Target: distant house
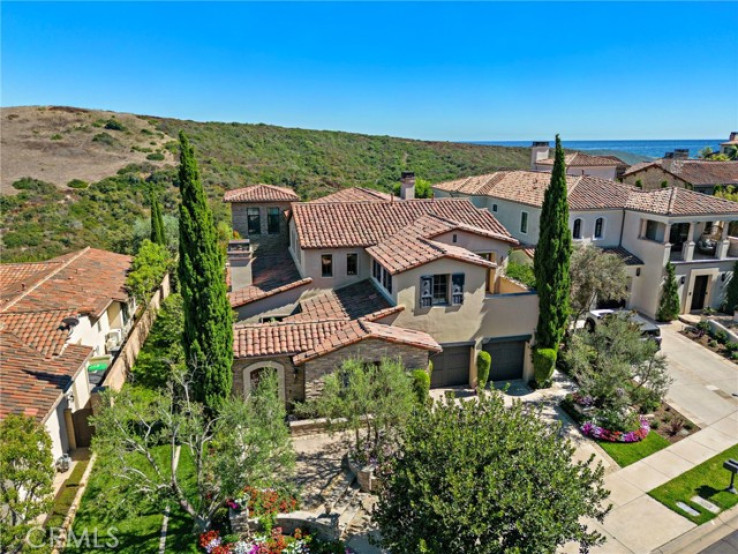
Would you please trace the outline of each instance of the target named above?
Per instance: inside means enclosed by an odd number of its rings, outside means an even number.
[[[131,257],[101,250],[87,248],[45,262],[0,264],[0,419],[11,413],[21,413],[35,418],[44,425],[52,440],[52,451],[55,459],[79,446],[89,446],[89,428],[86,420],[92,388],[97,380],[88,378],[89,365],[95,364],[103,370],[123,344],[133,322],[135,302],[125,289],[126,276],[131,264]]]
[[[596,156],[585,154],[580,151],[565,155],[567,174],[580,176],[585,175],[613,180],[621,176],[628,166],[625,162],[614,156]],[[533,142],[531,149],[531,171],[548,172],[552,171],[554,160],[551,156],[549,142]]]
[[[370,189],[348,188],[311,202],[294,202],[282,212],[288,231],[284,243],[267,246],[256,236],[256,248],[248,240],[234,241],[229,248],[230,300],[239,320],[234,327],[234,390],[248,392],[267,367],[278,371],[281,394],[288,404],[318,395],[322,389],[323,375],[335,371],[346,358],[358,357],[371,364],[386,356],[401,359],[407,368],[423,368],[433,361],[432,387],[469,385],[476,381],[476,356],[481,349],[490,352],[494,359],[492,379],[500,380],[531,378],[530,350],[537,318],[537,294],[503,275],[509,250],[518,243],[490,212],[478,209],[466,199],[413,199],[414,176],[405,174],[399,198]],[[272,200],[254,187],[239,193],[248,205],[234,206],[234,219],[250,207],[269,207]]]
[[[584,175],[567,177],[569,212],[569,225],[575,245],[589,243],[621,256],[627,265],[629,298],[626,305],[654,318],[657,310],[666,262],[675,264],[680,296],[680,313],[719,307],[734,264],[738,259],[738,238],[728,236],[729,224],[738,220],[738,203],[697,193],[683,188],[670,188],[645,191],[612,181]],[[532,253],[539,238],[541,209],[545,192],[549,185],[550,176],[539,172],[503,171],[433,185],[434,194],[436,198],[457,197],[469,198],[477,207],[488,209],[508,229],[512,236],[530,247],[526,251]]]
[[[727,155],[731,153],[738,145],[738,132],[734,132],[736,131],[730,133],[728,141],[721,143],[721,153]]]
[[[687,158],[674,155],[649,162],[640,163],[630,167],[623,175],[622,182],[638,186],[644,190],[653,190],[666,187],[673,187],[688,188],[706,194],[712,194],[716,186],[738,186],[738,161],[713,161]]]

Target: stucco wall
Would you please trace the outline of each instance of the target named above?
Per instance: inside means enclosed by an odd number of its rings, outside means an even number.
[[[574,222],[577,219],[581,219],[582,223],[581,228],[581,239],[574,239],[574,243],[580,243],[584,244],[589,243],[599,247],[611,247],[618,246],[620,242],[620,236],[624,215],[624,210],[616,210],[584,211],[574,211],[570,212],[569,227],[573,232]],[[596,221],[599,217],[603,219],[603,233],[602,238],[598,239],[594,237]]]
[[[257,245],[266,245],[270,246],[285,245],[288,243],[288,231],[287,222],[284,216],[284,211],[290,208],[290,202],[270,202],[268,203],[231,203],[232,225],[234,230],[238,232],[241,237],[250,239],[252,244]],[[250,236],[248,233],[248,227],[247,212],[249,208],[258,208],[260,211],[261,234]],[[280,229],[278,234],[268,234],[268,208],[276,207],[280,209]]]
[[[313,278],[313,286],[318,289],[333,289],[348,285],[368,278],[371,274],[371,259],[363,248],[338,248],[328,249],[311,249],[302,251],[302,265],[301,272],[303,276]],[[325,254],[333,255],[333,277],[322,277],[321,256]],[[354,276],[347,275],[347,256],[350,252],[358,255],[358,273]]]
[[[66,423],[64,417],[64,411],[67,406],[66,398],[62,398],[60,402],[50,414],[44,422],[44,426],[51,439],[51,449],[53,460],[55,461],[69,450],[69,446]]]

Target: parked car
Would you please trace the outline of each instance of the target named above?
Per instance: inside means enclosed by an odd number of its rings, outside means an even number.
[[[623,309],[597,309],[589,312],[585,322],[585,326],[590,332],[594,332],[597,322],[617,314],[627,314],[628,319],[633,323],[638,325],[641,330],[644,340],[653,340],[657,345],[660,350],[662,339],[660,329],[658,326],[642,317],[637,312]]]

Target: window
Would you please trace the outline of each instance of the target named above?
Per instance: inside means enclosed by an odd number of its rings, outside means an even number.
[[[322,277],[333,277],[332,264],[332,255],[328,254],[321,255],[321,271]]]
[[[645,237],[650,240],[656,241],[657,239],[658,222],[651,220],[647,220],[646,225]]]
[[[498,210],[498,206],[497,204],[493,204],[492,206],[492,210],[493,212],[497,212]]]
[[[433,275],[432,300],[433,305],[444,305],[448,303],[448,275]]]
[[[596,219],[595,225],[594,238],[596,239],[600,239],[603,237],[603,233],[604,219],[600,217]]]
[[[458,236],[455,232],[452,236],[452,241],[453,243],[457,243],[458,241]]]
[[[465,276],[462,272],[458,274],[452,274],[452,305],[461,305],[463,302],[464,284]]]
[[[527,234],[528,226],[528,213],[526,212],[522,212],[521,215],[520,228],[520,232],[524,234]]]
[[[380,283],[381,283],[381,267],[379,263],[375,260],[373,260],[372,274],[376,281]]]
[[[348,253],[346,260],[346,274],[350,276],[354,276],[358,274],[358,254],[354,253]]]
[[[572,235],[574,239],[581,239],[581,232],[582,220],[578,218],[574,220]]]
[[[267,209],[267,218],[268,234],[278,234],[280,231],[280,209],[277,207],[271,207]]]
[[[247,226],[249,235],[257,235],[261,234],[261,229],[260,208],[247,208]]]
[[[382,284],[385,289],[390,293],[392,292],[392,277],[390,273],[384,268],[382,268]]]

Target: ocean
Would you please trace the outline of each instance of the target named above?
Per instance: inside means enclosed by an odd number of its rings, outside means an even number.
[[[709,145],[715,151],[720,150],[720,143],[727,139],[687,139],[681,140],[673,139],[671,140],[607,140],[585,141],[562,141],[564,148],[568,149],[601,154],[618,152],[629,154],[632,161],[625,160],[631,162],[663,157],[665,153],[682,148],[689,149],[690,157],[697,157],[699,151]],[[530,147],[532,141],[480,141],[474,144]]]

